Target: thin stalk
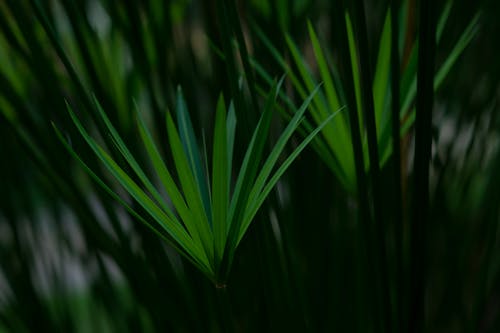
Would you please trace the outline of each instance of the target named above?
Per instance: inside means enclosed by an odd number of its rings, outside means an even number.
[[[244,96],[240,91],[238,87],[238,81],[239,73],[236,64],[232,44],[231,21],[230,16],[231,14],[225,0],[216,0],[217,12],[219,16],[218,18],[220,23],[219,30],[221,37],[227,72],[227,77],[229,81],[230,92],[235,101],[237,115],[237,119],[244,123],[250,124],[250,115],[248,111],[247,105],[244,100]],[[250,126],[246,126],[241,128],[245,137],[250,137],[251,135]]]
[[[257,96],[255,88],[256,86],[254,76],[251,64],[250,66],[249,56],[244,37],[241,24],[241,20],[239,18],[238,12],[236,8],[235,1],[232,0],[226,1],[226,5],[229,11],[231,22],[232,27],[239,45],[240,55],[241,60],[247,81],[250,93],[252,110],[257,110]]]
[[[394,201],[393,208],[394,218],[395,244],[396,270],[395,289],[396,293],[395,297],[396,305],[394,308],[396,311],[395,327],[397,332],[403,332],[403,317],[404,311],[401,310],[404,303],[403,268],[403,230],[402,207],[401,170],[400,122],[399,118],[400,110],[400,70],[399,47],[398,29],[399,25],[398,15],[400,5],[398,0],[391,0],[391,81],[392,111],[391,115],[392,119],[392,143],[394,179]]]
[[[367,267],[369,275],[372,275],[372,266],[369,259],[368,241],[371,237],[368,229],[364,227],[363,223],[370,224],[370,219],[368,199],[368,188],[367,186],[362,148],[361,133],[359,123],[359,119],[356,107],[355,87],[353,78],[349,71],[352,67],[352,61],[356,61],[350,57],[347,38],[346,21],[345,12],[346,14],[346,3],[341,0],[341,11],[337,11],[341,16],[333,21],[340,23],[337,26],[340,47],[339,48],[343,62],[340,70],[346,84],[346,95],[349,118],[352,147],[355,163],[357,194],[361,213],[360,222],[360,227],[364,241],[363,249],[365,253],[366,265],[360,265],[360,267]],[[373,289],[368,288],[369,289],[357,292],[359,297],[364,291],[373,292]],[[373,304],[370,304],[370,313],[377,307]],[[375,319],[379,316],[375,315]]]
[[[232,308],[230,304],[228,292],[226,284],[219,284],[219,283],[215,285],[217,299],[217,303],[219,312],[220,329],[222,333],[230,333],[234,332],[234,327],[232,324],[233,317],[232,312]]]
[[[429,218],[429,166],[431,154],[431,127],[434,92],[433,90],[435,47],[435,36],[436,26],[433,0],[421,0],[419,14],[419,39],[417,85],[416,116],[414,174],[413,219],[411,226],[410,255],[410,290],[409,326],[407,331],[411,333],[422,333],[425,327],[425,312],[426,256],[427,227]]]
[[[405,16],[406,24],[406,31],[403,46],[403,51],[401,64],[402,68],[406,68],[410,59],[412,49],[414,44],[415,26],[415,14],[417,5],[416,4],[416,0],[408,0],[407,7],[406,18]]]
[[[392,332],[391,303],[389,284],[385,234],[386,227],[382,213],[382,194],[380,180],[380,166],[378,148],[377,132],[375,120],[375,114],[372,85],[373,83],[370,60],[370,53],[368,42],[364,4],[362,0],[355,1],[355,11],[354,16],[357,28],[357,38],[359,53],[359,65],[361,77],[361,88],[362,102],[367,132],[371,182],[372,186],[373,203],[375,240],[374,244],[378,253],[375,264],[379,269],[378,274],[381,295],[383,317],[382,328],[383,332]]]
[[[345,79],[347,88],[346,90],[346,94],[351,132],[352,146],[355,162],[357,187],[359,200],[362,208],[367,208],[368,206],[367,186],[364,168],[364,160],[362,152],[361,136],[358,113],[356,111],[356,98],[354,94],[354,84],[352,76],[348,72],[350,68],[352,68],[350,55],[348,51],[347,34],[344,17],[339,21],[343,23],[338,25],[340,32],[341,43],[343,47],[339,48],[342,53],[342,57],[345,63],[343,76]],[[363,210],[363,215],[367,214],[367,210]]]

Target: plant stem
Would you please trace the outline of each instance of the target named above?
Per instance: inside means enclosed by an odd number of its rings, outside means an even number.
[[[401,158],[400,135],[400,63],[399,54],[398,31],[399,24],[398,20],[399,4],[399,0],[391,0],[391,73],[392,117],[392,143],[394,176],[394,203],[393,207],[394,211],[395,253],[395,270],[396,274],[395,285],[395,289],[396,293],[395,297],[396,305],[394,308],[396,312],[395,323],[395,330],[399,332],[403,332],[404,312],[400,310],[404,303],[404,287],[403,283],[404,279],[403,274],[403,221],[402,217]]]
[[[366,122],[370,168],[371,184],[372,188],[373,220],[371,229],[375,238],[373,242],[373,250],[377,252],[375,256],[376,278],[376,285],[380,290],[377,295],[381,304],[383,317],[382,322],[382,331],[390,333],[392,328],[391,307],[391,302],[389,286],[388,267],[386,250],[385,231],[387,227],[384,222],[382,211],[382,198],[379,155],[378,148],[378,143],[372,85],[373,81],[370,60],[370,52],[368,42],[365,11],[363,1],[360,0],[355,2],[354,10],[354,17],[357,29],[357,38],[359,54],[364,55],[359,58],[359,64],[361,80],[361,92],[364,118]]]
[[[422,0],[420,4],[419,19],[419,25],[420,29],[419,36],[417,91],[414,173],[413,219],[411,227],[410,254],[410,287],[411,293],[409,313],[409,326],[407,331],[411,333],[421,333],[425,327],[425,308],[426,260],[426,235],[429,216],[429,165],[431,154],[431,123],[432,119],[434,70],[435,36],[436,24],[434,14],[434,6],[432,0]]]
[[[353,77],[349,71],[352,67],[352,62],[357,60],[350,57],[347,37],[346,20],[347,2],[341,0],[342,10],[336,10],[339,16],[333,21],[338,22],[335,30],[338,32],[341,54],[343,61],[340,71],[342,76],[346,83],[346,97],[349,116],[350,132],[355,165],[356,176],[357,194],[360,207],[359,225],[360,237],[363,240],[360,243],[360,257],[364,259],[360,264],[360,269],[366,270],[367,276],[373,276],[374,269],[371,258],[371,234],[368,227],[371,225],[370,210],[368,200],[368,188],[366,179],[364,157],[363,157],[360,125],[360,121],[356,107],[355,87]],[[370,319],[376,322],[380,316],[376,312],[379,307],[374,303],[375,299],[376,289],[365,286],[363,287],[368,296],[368,311],[366,312],[368,316],[373,315]],[[359,303],[358,308],[366,305]],[[362,326],[358,326],[358,330],[362,331]]]
[[[227,286],[225,283],[216,283],[215,286],[217,296],[217,300],[219,312],[220,329],[222,333],[232,333],[234,330],[232,311],[231,305],[230,304]]]

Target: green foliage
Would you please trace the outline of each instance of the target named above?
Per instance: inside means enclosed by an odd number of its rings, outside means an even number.
[[[378,147],[380,154],[380,166],[383,167],[389,160],[392,150],[390,107],[391,90],[390,81],[391,20],[390,12],[387,12],[379,39],[375,70],[372,84]],[[333,121],[323,132],[320,138],[323,142],[315,145],[318,154],[344,185],[348,191],[355,192],[356,180],[353,151],[351,145],[348,116],[344,114]],[[313,121],[316,125],[342,105],[347,105],[345,92],[348,88],[334,68],[335,61],[326,54],[312,25],[309,21],[307,26],[320,81],[324,83],[323,88],[313,101],[312,109]],[[286,35],[286,43],[293,62],[288,63],[278,50],[258,27],[255,27],[257,34],[283,69],[289,74],[290,80],[299,96],[303,98],[313,90],[317,83],[313,72],[290,35]],[[416,66],[418,45],[416,42],[411,51],[410,63],[402,73],[403,78],[400,88],[402,99],[400,110],[401,126],[401,136],[407,134],[415,119],[415,110],[413,106],[416,94],[417,72]],[[358,114],[365,158],[365,168],[369,170],[368,151],[368,144],[362,112],[363,108],[361,95],[359,61],[365,56],[360,54],[349,13],[345,12],[345,20],[356,100],[355,110]],[[476,15],[463,32],[453,48],[435,75],[434,84],[436,91],[442,84],[444,79],[455,62],[475,35],[479,15]],[[437,34],[438,41],[448,18],[451,2],[448,2],[447,10],[443,12],[439,23],[440,29]],[[271,75],[258,67],[260,74],[269,84]],[[288,96],[282,95],[285,102],[290,103]],[[404,31],[404,25],[398,29]]]
[[[152,229],[162,228],[167,234],[165,238],[210,279],[220,286],[226,281],[236,248],[265,199],[289,166],[305,147],[334,116],[329,117],[294,149],[281,165],[276,169],[276,164],[292,134],[298,126],[314,95],[314,90],[291,120],[264,163],[260,172],[258,172],[270,126],[276,96],[283,80],[279,84],[274,86],[269,94],[265,109],[252,137],[236,180],[234,191],[230,188],[233,165],[233,152],[236,122],[234,108],[231,103],[228,116],[222,95],[217,106],[212,155],[212,176],[210,181],[205,171],[209,169],[206,157],[203,162],[183,95],[179,87],[177,98],[176,110],[178,122],[177,129],[169,112],[167,115],[166,124],[170,147],[180,188],[176,184],[171,173],[162,160],[160,152],[144,122],[138,112],[140,135],[157,177],[161,180],[163,187],[174,208],[170,208],[167,198],[163,198],[133,156],[97,101],[96,106],[110,136],[111,140],[140,181],[139,184],[90,136],[69,106],[70,115],[82,136],[108,170],[130,195],[148,214],[154,222]],[[108,192],[113,191],[91,171],[97,180]],[[134,215],[140,217],[140,214],[125,204]],[[76,154],[66,142],[72,154]],[[58,131],[59,138],[63,139],[63,135]],[[115,192],[114,197],[120,196]],[[146,221],[145,216],[140,219]],[[89,169],[85,163],[84,168]]]
[[[498,109],[499,64],[497,7],[493,2],[372,1],[310,0],[278,1],[211,1],[5,0],[0,5],[0,332],[375,332],[468,332],[495,333],[500,331],[499,180],[500,152]]]

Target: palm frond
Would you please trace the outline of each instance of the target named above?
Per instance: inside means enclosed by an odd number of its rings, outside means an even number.
[[[327,116],[288,156],[279,167],[278,161],[292,135],[300,124],[319,87],[309,95],[282,134],[261,168],[264,148],[280,86],[284,78],[274,85],[267,98],[265,110],[250,142],[232,192],[230,188],[233,165],[232,154],[236,121],[234,110],[231,104],[228,114],[222,95],[217,103],[212,156],[212,167],[211,186],[209,186],[204,171],[209,169],[206,159],[201,159],[198,144],[182,93],[179,88],[176,107],[177,128],[170,113],[166,117],[166,126],[174,167],[169,169],[142,118],[138,115],[137,124],[142,141],[152,166],[172,204],[173,208],[132,154],[96,99],[94,102],[111,140],[136,176],[129,175],[89,133],[68,105],[70,115],[79,132],[109,172],[149,216],[142,216],[129,205],[85,164],[85,168],[100,185],[142,221],[148,223],[153,230],[160,226],[166,233],[168,240],[201,271],[214,282],[223,284],[229,273],[235,251],[258,210],[283,174],[300,153],[337,114]],[[57,132],[67,148],[81,163],[85,163],[69,144],[62,139],[62,135]],[[177,186],[170,170],[174,169],[181,187]]]

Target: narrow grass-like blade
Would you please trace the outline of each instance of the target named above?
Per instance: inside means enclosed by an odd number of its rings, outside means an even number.
[[[269,156],[262,167],[260,172],[252,188],[252,191],[249,197],[248,203],[251,207],[253,201],[256,199],[262,190],[278,159],[284,149],[286,144],[294,132],[300,124],[304,114],[305,113],[314,97],[321,86],[317,86],[305,101],[289,122],[287,126],[278,140]]]
[[[140,136],[149,157],[152,163],[153,167],[173,204],[183,221],[191,218],[191,215],[182,195],[179,190],[169,171],[166,166],[156,145],[154,142],[151,134],[139,113],[137,111],[137,122]]]
[[[308,29],[313,48],[321,77],[323,81],[324,87],[328,101],[330,109],[333,110],[337,110],[340,106],[338,95],[335,87],[323,52],[320,43],[316,34],[309,20],[308,23]]]
[[[445,5],[441,13],[440,18],[437,24],[436,32],[437,42],[439,43],[440,40],[445,27],[448,20],[451,9],[452,8],[453,0],[448,0]]]
[[[184,221],[185,224],[193,224],[190,229],[199,234],[202,243],[209,260],[213,260],[213,236],[203,204],[201,190],[194,175],[189,163],[188,157],[185,152],[180,138],[170,113],[167,113],[167,129],[170,145],[178,176],[189,208],[192,213],[192,219]]]
[[[388,130],[388,127],[382,128],[382,124],[388,124],[389,116],[388,108],[385,107],[388,94],[390,67],[391,37],[390,13],[388,10],[385,20],[379,44],[378,55],[373,84],[373,93],[376,125],[379,143],[381,142],[380,138],[384,132]]]
[[[361,98],[360,75],[358,61],[358,54],[356,46],[352,24],[349,13],[347,11],[345,14],[346,30],[348,39],[349,51],[351,60],[351,64],[352,76],[354,85],[356,101],[356,106],[358,114],[360,130],[362,137],[364,132],[363,127],[363,119]]]
[[[102,120],[103,120],[106,127],[111,135],[113,142],[127,162],[142,182],[145,187],[151,194],[155,200],[161,207],[169,217],[171,219],[181,225],[177,220],[177,218],[174,214],[161,195],[148,178],[132,154],[129,150],[105,113],[100,104],[94,96],[94,103]]]
[[[250,192],[250,187],[256,175],[258,166],[261,160],[265,141],[267,139],[272,117],[272,112],[274,105],[274,100],[279,88],[277,84],[274,84],[268,97],[265,108],[257,127],[254,132],[247,150],[238,175],[236,184],[231,202],[229,219],[230,223],[229,237],[234,236],[235,231],[239,229],[233,225],[241,222],[238,220],[245,205]],[[283,78],[279,84],[280,86],[283,81]]]
[[[211,226],[211,217],[209,192],[207,186],[208,183],[205,174],[193,128],[182,91],[180,87],[178,87],[176,105],[176,110],[179,132],[180,138],[185,152],[189,162],[189,164],[199,188],[205,211],[209,223]]]
[[[439,69],[434,78],[434,89],[437,90],[441,85],[451,69],[465,49],[470,43],[477,31],[477,25],[480,15],[478,12],[468,25],[442,65]],[[417,81],[415,76],[411,82],[402,104],[402,111],[408,110],[416,95],[417,91]]]
[[[165,189],[177,212],[182,221],[190,221],[194,218],[193,215],[187,206],[183,196],[172,177],[164,162],[156,145],[153,140],[151,135],[146,126],[143,119],[137,111],[137,120],[139,128],[139,132],[143,143],[156,173]],[[194,229],[197,226],[192,223],[184,223],[191,237],[195,237],[199,233]],[[200,255],[208,266],[209,260],[205,252],[201,251]],[[199,236],[196,238],[200,248],[202,248],[201,240]]]
[[[326,140],[317,137],[311,144],[317,152],[319,156],[331,170],[335,174],[338,176],[339,181],[345,185],[345,188],[352,188],[352,186],[348,180],[345,171],[341,166],[341,163],[328,144]],[[285,110],[285,108],[277,104],[276,107],[280,113],[284,116],[287,121],[290,121],[293,116],[297,111],[297,110],[292,100],[288,97],[286,93],[280,92],[279,96],[281,99],[291,111]],[[301,126],[298,129],[299,134],[305,137],[314,130],[314,126],[306,119],[304,119]],[[256,71],[267,84],[272,85],[272,80],[265,70],[254,61],[253,64],[256,68]],[[257,90],[261,96],[267,96],[267,92],[258,86]],[[311,104],[310,107],[314,107]]]
[[[129,213],[146,226],[162,239],[167,242],[180,254],[197,267],[206,275],[209,277],[213,277],[213,273],[208,265],[208,261],[204,260],[200,260],[201,257],[191,255],[189,251],[187,251],[173,240],[168,232],[167,233],[168,237],[159,229],[154,225],[148,222],[114,191],[94,172],[90,168],[80,157],[64,138],[59,129],[53,124],[53,127],[59,139],[73,158],[75,158],[92,179],[100,186],[115,200],[126,209]],[[203,252],[199,251],[201,255]],[[162,225],[158,223],[158,225]]]
[[[236,127],[237,121],[234,107],[234,103],[230,102],[229,108],[226,119],[226,123],[227,145],[227,164],[228,162],[227,171],[229,179],[228,186],[228,193],[230,193],[231,182],[232,172],[233,159],[233,155],[235,136]]]
[[[111,173],[127,191],[171,236],[174,240],[192,256],[198,258],[203,257],[200,254],[201,249],[192,239],[183,227],[171,220],[122,169],[114,161],[88,134],[78,119],[69,106],[68,107],[69,113],[78,130],[97,156]]]
[[[286,41],[295,64],[299,72],[301,78],[305,85],[306,90],[310,92],[314,89],[316,85],[313,77],[295,42],[287,34]],[[316,121],[320,121],[328,116],[328,111],[325,106],[325,105],[321,100],[321,96],[318,94],[314,100],[314,107],[312,110],[312,114]],[[308,93],[303,94],[302,98],[306,98]]]
[[[309,34],[312,44],[321,77],[324,84],[324,90],[326,94],[328,102],[328,110],[322,114],[322,118],[316,120],[317,124],[321,123],[325,117],[340,108],[339,98],[324,54],[317,36],[310,22],[308,22],[308,26]],[[342,115],[340,115],[326,127],[323,132],[324,137],[328,138],[327,141],[334,144],[341,160],[346,161],[353,160],[349,158],[351,150],[349,149],[350,143],[348,127],[348,124]],[[349,165],[344,165],[344,167],[349,168]]]
[[[228,166],[227,160],[228,156],[226,113],[226,109],[223,96],[221,94],[217,106],[214,134],[212,160],[212,201],[213,227],[215,251],[216,263],[222,259],[227,232],[227,213],[229,205],[229,189],[228,185],[229,181]]]
[[[304,62],[297,47],[290,37],[287,38],[287,43],[294,61],[299,69],[303,81],[307,87],[304,87],[302,83],[297,76],[264,33],[256,24],[252,24],[253,28],[259,38],[270,52],[273,57],[287,73],[288,77],[301,98],[306,99],[311,91],[314,90],[315,85],[311,75],[309,74],[309,70],[305,67]],[[346,162],[354,158],[336,158],[337,155],[345,156],[346,153],[338,152],[339,147],[349,147],[349,144],[341,144],[341,139],[337,130],[333,136],[332,131],[328,132],[323,130],[325,143],[315,140],[314,146],[323,147],[320,156],[331,162],[327,164],[339,177],[344,182],[344,170],[350,166],[346,165],[340,166]],[[320,111],[320,109],[324,109],[325,105],[319,101],[315,101],[311,106],[311,112],[317,124],[330,114],[327,110]],[[273,80],[259,64],[253,61],[253,65],[260,76],[271,86]],[[280,93],[280,97],[288,105],[291,110],[295,110],[295,106],[285,93]],[[324,70],[328,70],[327,68],[326,61],[324,61]],[[335,159],[335,163],[330,163]]]
[[[279,90],[284,80],[284,75],[279,82],[273,86],[266,102],[263,113],[254,132],[247,150],[239,172],[231,202],[230,206],[228,219],[229,223],[229,229],[223,259],[221,265],[221,273],[223,279],[229,271],[236,248],[237,241],[249,195],[261,161],[265,143],[269,132],[276,98]]]
[[[436,74],[434,81],[434,89],[439,88],[452,67],[456,62],[459,56],[463,53],[464,49],[468,46],[476,34],[477,32],[478,23],[480,16],[478,12],[473,18],[462,34],[462,35],[455,45],[455,46],[439,70]]]
[[[295,149],[283,163],[274,174],[264,188],[251,207],[247,207],[245,214],[244,220],[240,232],[237,244],[239,243],[250,224],[253,218],[264,201],[270,192],[274,187],[278,181],[291,164],[305,148],[314,138],[327,124],[330,121],[337,115],[339,111],[335,112],[337,113],[332,114],[302,141],[300,145]]]
[[[257,24],[253,23],[253,28],[259,38],[269,51],[273,57],[287,74],[287,76],[291,81],[293,85],[301,97],[306,99],[307,93],[299,79],[291,69],[287,62],[281,55],[279,51],[274,47],[272,43],[267,37],[265,33],[259,28]],[[269,85],[272,86],[272,84]]]
[[[225,2],[226,6],[229,13],[230,22],[238,44],[238,48],[240,55],[241,60],[247,81],[251,99],[250,99],[252,108],[256,109],[257,105],[256,86],[253,72],[250,63],[249,59],[250,59],[242,29],[242,24],[239,16],[237,11],[235,1],[231,0]]]
[[[343,131],[337,126],[323,133],[323,138],[337,157],[344,170],[352,170],[352,154],[350,153],[349,146],[346,142],[349,142]],[[287,36],[286,40],[292,56],[302,78],[306,85],[307,91],[312,92],[316,86],[313,78],[308,68],[297,47],[291,38]],[[322,98],[321,93],[318,93],[313,100],[311,112],[316,124],[319,124],[330,115],[330,111],[327,106],[327,104]],[[307,95],[301,97],[305,99]]]

